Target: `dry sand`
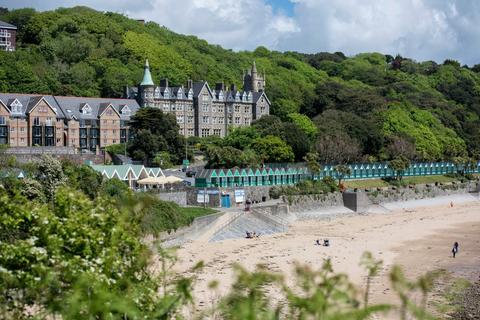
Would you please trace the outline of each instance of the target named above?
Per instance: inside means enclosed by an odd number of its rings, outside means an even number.
[[[232,263],[239,263],[251,271],[259,263],[266,264],[270,270],[291,275],[294,262],[319,267],[325,258],[331,258],[336,272],[346,272],[351,279],[359,288],[363,288],[365,272],[359,265],[360,257],[364,251],[371,251],[375,257],[384,260],[384,268],[374,282],[372,289],[372,302],[396,303],[395,298],[389,289],[388,272],[393,264],[398,264],[403,267],[408,277],[415,277],[428,271],[444,268],[459,276],[473,280],[477,279],[480,271],[480,202],[463,199],[468,202],[457,201],[450,208],[450,200],[445,198],[402,205],[396,203],[393,212],[341,217],[330,220],[314,220],[293,222],[287,233],[261,237],[257,239],[239,239],[210,243],[190,242],[178,250],[179,262],[177,269],[182,273],[202,259],[205,263],[205,267],[199,275],[195,290],[195,295],[199,308],[209,305],[213,295],[208,288],[208,283],[213,280],[219,280],[220,284],[217,295],[221,295],[228,290],[233,278]],[[451,257],[450,249],[454,241],[460,242],[460,252],[456,259]],[[331,247],[314,246],[315,239],[330,238]],[[430,205],[425,207],[418,205]]]

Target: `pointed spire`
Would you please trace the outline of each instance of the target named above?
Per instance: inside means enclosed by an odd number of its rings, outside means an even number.
[[[146,59],[144,67],[144,74],[143,79],[140,85],[143,86],[153,86],[154,84],[151,76],[148,59]]]
[[[257,73],[257,70],[255,60],[253,60],[252,70],[252,74],[255,73]]]

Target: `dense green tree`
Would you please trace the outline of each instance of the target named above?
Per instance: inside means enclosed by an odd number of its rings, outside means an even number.
[[[133,158],[138,160],[142,160],[145,165],[150,165],[152,162],[156,154],[161,151],[167,149],[167,141],[162,137],[154,134],[149,130],[147,129],[137,130],[133,139],[129,144],[128,151]]]
[[[43,154],[40,160],[37,164],[38,168],[36,175],[36,179],[40,182],[43,188],[44,193],[48,200],[52,200],[55,194],[56,189],[60,186],[65,183],[65,178],[60,161],[47,154]]]
[[[207,161],[207,168],[222,168],[245,167],[257,167],[261,160],[258,154],[255,154],[252,150],[248,150],[244,151],[234,148],[230,146],[221,147],[215,146],[208,146],[205,153],[205,157]]]
[[[77,165],[71,162],[67,161],[62,161],[62,170],[67,180],[67,185],[73,188],[80,190],[92,199],[96,198],[97,193],[102,183],[103,179],[102,175],[98,172],[94,170],[88,165]]]
[[[315,137],[318,131],[318,129],[312,121],[312,120],[305,115],[297,113],[291,113],[287,116],[289,120],[295,124],[311,138]]]
[[[185,151],[185,138],[179,134],[179,128],[175,118],[172,114],[166,114],[157,108],[142,108],[131,118],[131,126],[135,136],[133,140],[129,145],[129,153],[136,159],[141,159],[146,163],[150,163],[158,152],[163,151],[167,151],[170,155],[173,162],[180,162],[184,155]]]
[[[405,170],[407,170],[410,165],[410,161],[406,158],[401,155],[393,159],[388,162],[389,167],[395,172],[395,176],[397,180],[402,180]]]
[[[258,138],[253,141],[251,145],[252,150],[256,152],[262,160],[264,162],[268,162],[272,163],[277,162],[290,162],[294,160],[294,154],[291,147],[284,141],[278,137],[270,135],[264,137]]]
[[[242,150],[246,149],[252,142],[254,140],[260,136],[258,132],[255,127],[236,127],[229,131],[229,133],[223,140],[223,145],[228,146]]]
[[[284,123],[290,121],[288,114],[297,114],[297,120],[305,115],[313,119],[321,134],[348,136],[359,143],[362,155],[381,159],[387,157],[386,150],[393,136],[399,136],[401,130],[391,132],[382,129],[391,122],[392,112],[386,110],[388,105],[397,105],[407,113],[413,109],[429,112],[434,129],[421,121],[426,119],[415,110],[415,116],[409,117],[417,131],[408,137],[415,146],[419,158],[426,160],[462,156],[467,152],[469,156],[480,154],[479,122],[480,116],[480,77],[477,66],[470,68],[448,58],[441,66],[432,61],[419,62],[399,55],[395,57],[378,53],[364,53],[349,57],[340,52],[307,54],[273,51],[260,47],[253,51],[233,52],[192,36],[182,36],[152,22],[141,24],[120,14],[99,12],[85,7],[76,7],[40,12],[29,9],[5,10],[0,13],[0,19],[18,25],[18,46],[15,52],[0,52],[0,92],[10,92],[115,97],[123,96],[124,85],[135,85],[141,80],[144,59],[149,57],[154,81],[167,77],[173,85],[183,85],[188,78],[207,80],[211,84],[222,81],[242,86],[240,75],[256,61],[258,70],[267,74],[266,91],[272,103],[271,113],[279,117],[256,120],[255,126],[260,136],[273,135],[284,139],[294,150],[296,159],[307,153],[295,149],[295,138],[287,142]],[[176,163],[184,156],[180,152],[183,139],[179,138],[176,143],[164,135],[169,152]],[[424,144],[432,132],[436,138],[431,147]],[[249,145],[245,140],[242,144],[227,144],[243,150]],[[441,124],[455,133],[438,129]],[[330,111],[345,113],[333,117]],[[160,134],[156,130],[150,129],[154,135]],[[296,125],[305,130],[300,121]],[[167,135],[175,136],[172,129]]]

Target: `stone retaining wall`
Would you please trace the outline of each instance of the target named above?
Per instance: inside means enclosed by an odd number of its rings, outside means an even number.
[[[69,160],[77,164],[83,164],[87,162],[91,162],[95,164],[102,164],[111,161],[111,159],[108,153],[105,155],[101,155],[86,153],[78,153],[76,149],[71,147],[13,147],[5,150],[5,155],[10,155],[15,157],[17,162],[22,163],[28,163],[34,161],[39,160],[42,154],[48,154],[60,160]]]
[[[342,193],[338,192],[332,192],[334,193],[320,194],[307,195],[289,196],[282,196],[283,202],[288,204],[291,212],[298,212],[309,211],[317,209],[322,207],[343,206],[343,202]]]
[[[185,191],[181,191],[179,192],[161,192],[156,194],[157,197],[162,200],[166,201],[170,201],[175,203],[181,206],[186,206],[187,204],[187,192]]]
[[[380,188],[376,190],[366,192],[367,195],[370,201],[374,204],[421,199],[438,197],[439,196],[445,196],[459,194],[463,194],[471,192],[478,192],[479,185],[478,181],[469,181],[471,182],[459,183],[455,183],[437,184],[439,185],[431,184],[419,185],[403,188]]]

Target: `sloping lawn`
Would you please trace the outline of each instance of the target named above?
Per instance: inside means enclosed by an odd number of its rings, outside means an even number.
[[[451,182],[454,181],[458,181],[458,179],[456,178],[449,177],[442,175],[435,175],[431,176],[424,176],[408,177],[404,177],[403,180],[405,184],[432,184],[436,182],[443,183]]]
[[[346,180],[345,179],[344,184],[346,188],[351,189],[357,188],[359,189],[384,187],[388,187],[389,185],[386,181],[379,179],[366,179],[364,180]]]
[[[425,184],[434,184],[435,182],[442,183],[446,183],[454,181],[458,181],[458,179],[441,175],[434,175],[430,176],[426,176],[404,177],[402,180],[402,185]],[[344,183],[347,189],[352,189],[356,188],[361,189],[367,189],[372,188],[387,187],[395,184],[393,183],[389,183],[386,181],[379,179],[365,179],[363,180],[345,180]]]
[[[216,213],[219,211],[211,208],[195,207],[180,207],[179,210],[182,213],[187,217],[189,221],[193,221],[194,218]]]

